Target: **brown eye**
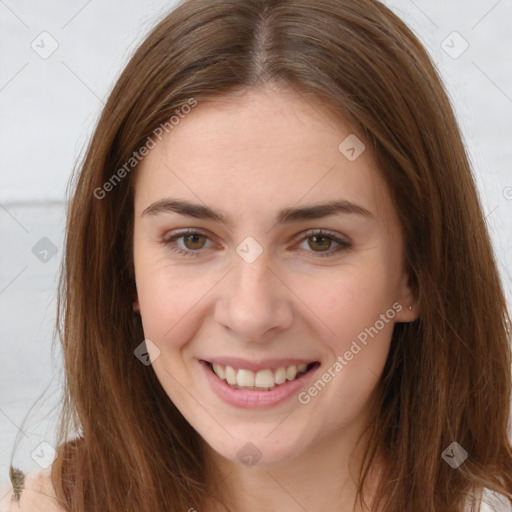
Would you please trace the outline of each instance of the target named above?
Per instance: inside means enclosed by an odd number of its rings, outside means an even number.
[[[352,246],[352,242],[335,233],[332,233],[328,231],[315,229],[317,230],[309,230],[301,234],[299,248],[304,251],[311,253],[319,257],[325,257],[334,256],[344,251],[349,250]]]
[[[202,249],[204,247],[207,237],[204,235],[197,233],[192,234],[183,236],[184,244],[187,249],[194,250]]]
[[[175,234],[172,236],[165,236],[161,239],[161,243],[177,254],[194,257],[201,255],[206,250],[212,247],[211,241],[207,235],[197,231],[183,231],[180,233]]]
[[[308,238],[308,243],[309,247],[316,251],[317,249],[321,252],[328,250],[331,247],[332,239],[328,237],[320,235],[320,236],[315,235]]]

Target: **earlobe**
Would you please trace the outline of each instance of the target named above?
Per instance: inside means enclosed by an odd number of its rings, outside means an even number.
[[[411,285],[411,280],[409,275],[404,272],[399,292],[399,300],[396,301],[401,305],[401,309],[396,313],[396,322],[401,323],[406,323],[415,321],[419,317],[420,309],[417,298]]]
[[[133,311],[136,313],[140,314],[140,304],[139,306],[138,296],[137,292],[134,292],[133,297]]]
[[[419,307],[416,302],[409,304],[406,302],[400,302],[401,309],[397,313],[395,319],[397,323],[407,323],[415,321],[419,316]]]

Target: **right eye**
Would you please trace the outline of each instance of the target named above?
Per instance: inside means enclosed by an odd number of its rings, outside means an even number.
[[[209,239],[205,234],[196,230],[188,229],[183,231],[176,233],[171,236],[167,235],[163,238],[162,243],[174,252],[188,256],[196,257],[200,251],[204,248],[206,243]],[[182,238],[182,243],[177,242]]]

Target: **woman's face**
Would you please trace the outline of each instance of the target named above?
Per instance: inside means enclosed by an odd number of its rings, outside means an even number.
[[[134,260],[138,298],[133,308],[140,313],[154,370],[164,390],[191,425],[215,451],[231,461],[247,464],[278,464],[335,442],[367,425],[370,401],[387,357],[394,323],[413,320],[415,312],[403,263],[403,242],[399,225],[387,188],[378,172],[368,142],[357,140],[349,126],[334,120],[320,104],[309,104],[291,91],[253,89],[248,92],[200,103],[141,161],[136,177],[134,239]]]

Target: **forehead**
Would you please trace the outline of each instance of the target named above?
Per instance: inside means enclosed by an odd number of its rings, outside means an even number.
[[[276,91],[258,89],[198,103],[147,155],[135,171],[135,209],[138,216],[149,203],[170,195],[200,201],[239,216],[260,216],[275,206],[275,210],[297,204],[340,199],[351,200],[378,214],[385,215],[390,206],[389,198],[370,149],[354,132],[348,124],[332,116],[327,108],[316,102],[308,101],[292,91]],[[353,147],[360,155],[353,160],[354,151],[346,153]]]

